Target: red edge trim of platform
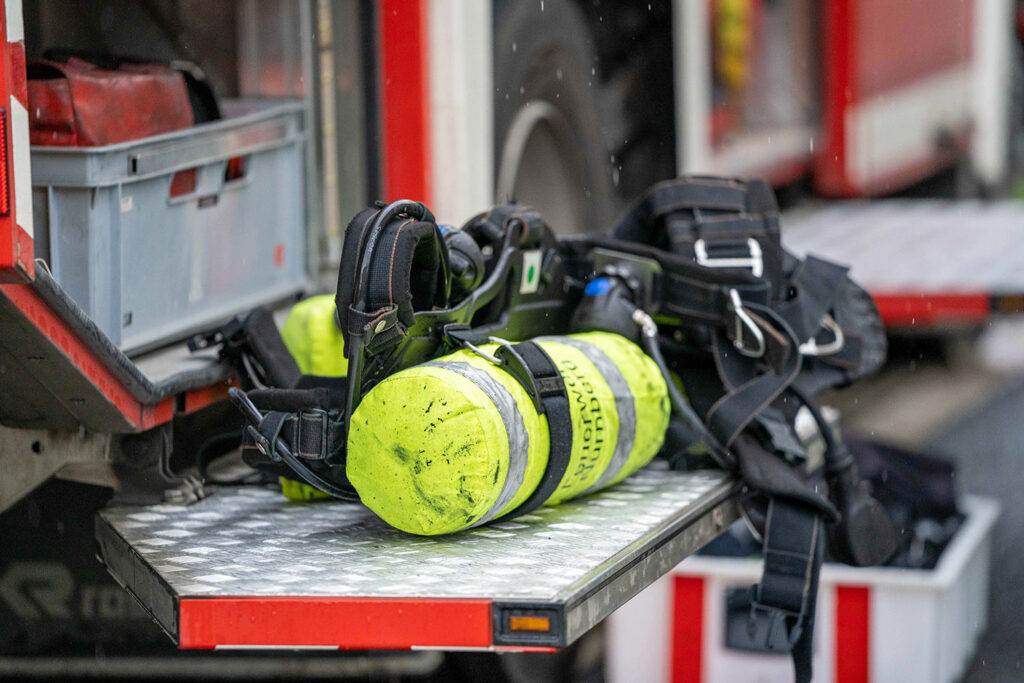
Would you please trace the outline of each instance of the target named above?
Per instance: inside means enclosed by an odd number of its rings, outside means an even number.
[[[187,598],[179,601],[179,647],[183,649],[212,649],[216,647],[337,647],[343,649],[487,648],[493,647],[492,609],[490,600],[464,599],[405,599],[312,597],[236,597],[232,598]]]
[[[990,294],[977,292],[955,293],[884,293],[872,292],[872,296],[878,308],[883,324],[888,327],[912,327],[925,326],[943,323],[978,323],[986,321],[992,312],[992,300]]]

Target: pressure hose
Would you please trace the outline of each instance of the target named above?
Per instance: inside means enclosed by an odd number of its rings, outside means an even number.
[[[657,325],[651,316],[640,308],[634,308],[631,318],[640,328],[643,347],[650,357],[654,360],[665,380],[668,390],[668,395],[674,412],[683,422],[691,433],[698,435],[714,460],[724,469],[733,471],[737,468],[736,458],[718,440],[710,431],[693,409],[674,381],[659,346]]]
[[[825,442],[825,474],[831,497],[839,509],[841,516],[840,522],[829,529],[830,546],[834,555],[843,562],[855,566],[880,566],[891,558],[900,548],[899,533],[883,507],[871,494],[861,478],[853,455],[842,441],[836,437],[833,429],[817,406],[804,391],[794,385],[788,388],[810,412]]]

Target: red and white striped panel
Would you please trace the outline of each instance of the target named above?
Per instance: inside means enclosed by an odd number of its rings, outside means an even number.
[[[0,64],[0,102],[5,109],[1,159],[4,167],[0,170],[6,181],[8,211],[0,216],[0,282],[24,281],[34,276],[34,256],[30,158],[24,38],[21,0],[4,0],[2,43],[5,47]]]
[[[815,163],[815,182],[817,190],[827,195],[860,196],[889,192],[919,181],[957,159],[967,147],[974,123],[973,87],[974,41],[973,26],[978,0],[906,0],[896,3],[885,0],[835,0],[826,4],[823,12],[824,60],[822,127],[825,144]]]
[[[856,568],[826,563],[821,574],[814,638],[814,680],[846,683],[954,683],[970,665],[978,638],[986,626],[992,529],[999,512],[998,502],[966,495],[961,506],[968,517],[934,570],[924,571],[889,568]],[[735,681],[790,683],[793,679],[793,665],[789,655],[750,653],[728,648],[725,643],[726,594],[730,588],[745,588],[760,580],[761,560],[697,556],[689,558],[622,607],[608,619],[606,676],[613,683],[640,681],[655,683],[731,683]]]
[[[493,201],[493,96],[491,3],[474,0],[431,2],[425,0],[378,0],[382,106],[382,168],[385,200],[410,199],[425,202],[441,222],[459,224],[478,212],[486,210]]]

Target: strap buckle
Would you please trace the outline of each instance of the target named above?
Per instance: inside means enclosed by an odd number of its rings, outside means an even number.
[[[730,649],[749,652],[768,653],[781,653],[792,652],[793,648],[803,632],[805,622],[804,617],[789,610],[768,606],[758,601],[760,585],[744,588],[731,588],[726,590],[725,646]]]
[[[511,342],[498,337],[490,336],[487,341],[497,344],[499,348],[491,355],[465,338],[458,340],[460,344],[488,362],[503,368],[525,389],[539,414],[545,414],[543,399],[565,393],[565,386],[560,374],[556,373],[552,376],[536,375],[530,368],[528,363]]]
[[[803,630],[804,614],[795,612],[778,607],[770,607],[759,602],[760,584],[754,586],[754,593],[747,622],[747,634],[752,642],[758,642],[766,651],[781,650],[779,639],[775,637],[776,629],[782,627],[784,642],[787,647],[784,651],[791,651],[802,635]],[[764,631],[763,638],[758,638],[758,626],[767,620],[767,627]],[[794,618],[793,626],[786,631],[788,618]]]
[[[719,257],[709,256],[707,241],[703,238],[697,238],[693,246],[697,264],[702,266],[714,268],[750,268],[752,273],[756,277],[762,277],[764,269],[762,249],[755,238],[746,238],[746,244],[750,255],[743,257]]]
[[[187,340],[187,346],[190,352],[196,352],[222,343],[226,349],[234,349],[241,346],[246,341],[245,330],[241,317],[237,316],[215,330],[194,335]]]
[[[760,358],[764,356],[767,347],[764,334],[744,307],[740,295],[736,289],[729,289],[730,306],[735,316],[732,341],[734,346],[740,354],[752,358]],[[748,346],[747,340],[748,335],[753,344]]]
[[[263,455],[271,459],[271,461],[279,463],[283,460],[280,455],[265,436],[261,434],[255,426],[251,425],[246,425],[246,434],[251,438],[257,450]]]
[[[831,355],[837,353],[843,348],[845,341],[843,331],[831,315],[825,314],[821,320],[821,327],[833,333],[834,339],[827,343],[819,345],[814,336],[799,346],[799,351],[802,355],[818,357]]]

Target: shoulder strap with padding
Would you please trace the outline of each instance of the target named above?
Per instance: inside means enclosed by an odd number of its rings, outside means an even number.
[[[392,346],[403,338],[405,328],[413,324],[415,311],[446,307],[451,292],[446,248],[432,214],[421,203],[400,201],[375,210],[369,209],[358,214],[347,227],[339,275],[336,299],[347,358],[364,350],[375,353]],[[360,344],[352,343],[354,337],[359,338]]]

